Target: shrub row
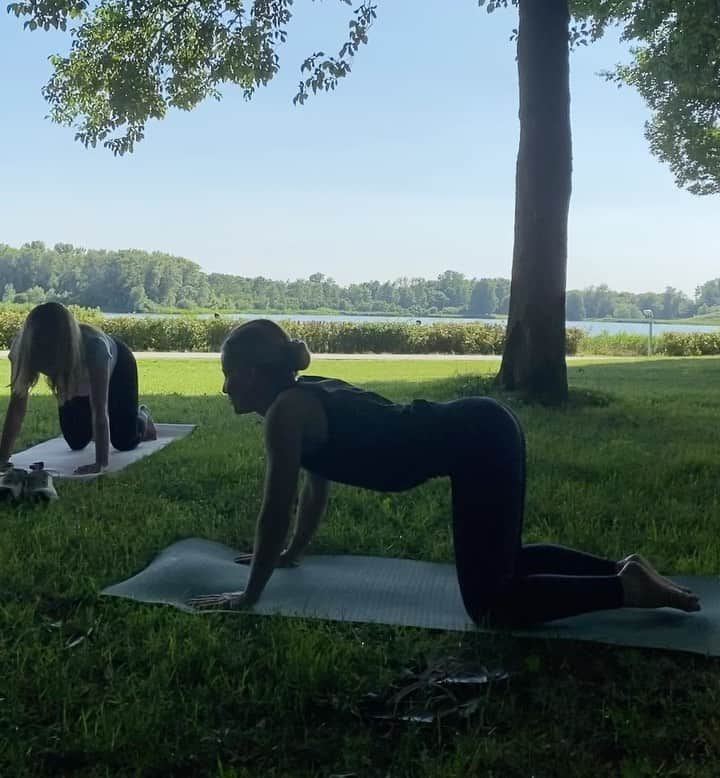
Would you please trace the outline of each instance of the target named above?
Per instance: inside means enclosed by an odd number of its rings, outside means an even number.
[[[288,320],[282,324],[292,337],[305,340],[312,353],[400,353],[416,354],[438,353],[498,355],[502,353],[505,337],[505,327],[480,323],[438,323],[427,325],[396,323],[366,323],[299,321]],[[193,317],[145,318],[122,317],[105,318],[100,311],[75,308],[74,313],[81,320],[95,325],[126,342],[131,349],[141,351],[218,351],[227,334],[237,322],[228,318],[197,319]],[[579,329],[567,329],[566,353],[629,356],[647,354],[647,337],[640,335],[620,334],[614,335],[602,334],[591,336]],[[707,333],[667,333],[655,339],[654,350],[658,355],[687,356],[720,354],[720,331]],[[26,311],[0,311],[0,348],[7,348],[24,321]]]

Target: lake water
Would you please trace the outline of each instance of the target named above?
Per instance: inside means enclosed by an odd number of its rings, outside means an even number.
[[[279,321],[285,320],[366,323],[377,323],[384,322],[414,324],[418,322],[422,324],[445,323],[483,323],[505,326],[505,320],[464,318],[421,317],[403,316],[327,315],[295,314],[266,314],[259,312],[255,314],[227,314],[223,318],[240,319],[261,317]],[[590,334],[595,335],[605,332],[612,334],[626,333],[648,335],[648,322],[614,322],[585,320],[577,322],[567,321],[567,327],[578,328]],[[653,323],[653,335],[659,335],[665,332],[689,333],[694,332],[714,332],[720,330],[719,326],[678,324],[665,324]],[[129,316],[135,318],[166,318],[169,314],[128,314],[104,313],[108,317]],[[211,318],[214,314],[199,314],[197,318]]]

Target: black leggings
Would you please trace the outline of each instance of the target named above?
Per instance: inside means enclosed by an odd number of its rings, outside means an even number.
[[[110,378],[108,396],[108,410],[110,434],[110,440],[114,448],[119,451],[128,451],[134,449],[143,438],[145,430],[145,418],[138,415],[138,377],[136,361],[131,351],[123,342],[113,337],[117,350],[117,361]],[[59,407],[59,416],[61,431],[71,449],[80,450],[86,447],[93,437],[92,414],[89,397],[74,397]]]
[[[526,458],[524,436],[516,417],[504,406],[488,398],[468,398],[443,404],[442,410],[452,486],[453,534],[458,578],[463,601],[470,616],[476,621],[486,620],[501,626],[530,625],[588,612],[622,607],[623,595],[616,562],[560,546],[542,544],[521,545],[524,503]],[[487,453],[487,457],[478,451],[479,444]]]

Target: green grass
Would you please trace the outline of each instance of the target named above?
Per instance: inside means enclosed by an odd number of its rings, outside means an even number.
[[[720,324],[720,315],[717,313],[709,313],[711,314],[698,315],[684,319],[668,320],[667,321],[671,323],[696,324],[719,326]],[[663,323],[666,320],[659,320]]]
[[[84,484],[60,484],[61,500],[48,508],[0,506],[0,776],[51,775],[102,776],[458,776],[715,776],[720,762],[720,679],[717,662],[695,656],[593,645],[239,615],[188,616],[174,610],[97,597],[100,588],[139,571],[161,549],[181,537],[201,536],[248,548],[259,503],[263,471],[260,427],[256,419],[234,417],[220,392],[220,366],[210,361],[140,361],[143,394],[160,421],[199,422],[196,433],[119,475]],[[530,457],[525,539],[556,541],[616,557],[640,549],[670,572],[712,574],[718,571],[720,452],[718,441],[720,359],[709,358],[572,364],[572,399],[566,411],[551,411],[512,403],[526,427]],[[452,559],[448,484],[439,480],[402,495],[380,495],[338,486],[313,551],[366,553],[438,560]],[[363,693],[380,690],[408,668],[451,655],[501,666],[514,673],[506,684],[491,685],[468,723],[379,729],[362,720],[357,710]],[[313,371],[362,383],[398,399],[452,397],[462,391],[485,391],[495,362],[318,362]],[[21,444],[26,445],[57,434],[56,412],[46,392],[33,397]],[[7,364],[0,369],[0,385],[7,385]],[[479,440],[477,468],[487,453]]]

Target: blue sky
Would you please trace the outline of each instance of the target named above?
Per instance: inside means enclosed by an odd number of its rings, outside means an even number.
[[[197,261],[204,270],[291,279],[320,271],[342,282],[415,276],[434,277],[448,268],[473,276],[509,276],[511,267],[515,161],[518,139],[516,62],[509,35],[517,20],[512,9],[488,15],[472,0],[381,1],[368,46],[360,50],[352,73],[333,94],[312,97],[304,107],[292,106],[303,58],[315,50],[335,51],[345,38],[349,9],[339,2],[298,0],[276,80],[247,103],[235,87],[226,87],[223,102],[208,101],[189,113],[174,111],[165,121],[152,123],[135,153],[118,159],[103,149],[87,150],[73,140],[72,130],[51,124],[40,90],[50,72],[47,55],[68,50],[69,38],[59,33],[26,32],[14,17],[0,15],[0,141],[3,152],[0,173],[0,242],[16,245],[35,239],[99,248],[138,248],[167,251]],[[632,89],[618,89],[596,75],[627,55],[614,37],[572,54],[572,112],[574,139],[574,189],[571,207],[568,285],[573,288],[602,283],[627,291],[659,290],[670,284],[692,294],[696,285],[720,275],[720,232],[717,228],[719,197],[698,198],[676,188],[668,170],[650,155],[642,130],[649,112]]]

